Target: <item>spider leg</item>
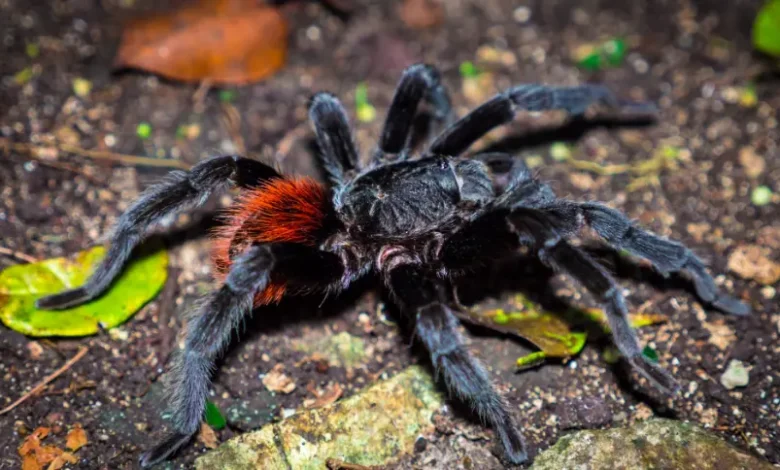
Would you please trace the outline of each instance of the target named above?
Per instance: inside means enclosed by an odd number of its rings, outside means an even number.
[[[147,468],[168,458],[189,440],[199,427],[203,416],[214,362],[227,346],[244,317],[251,312],[255,294],[267,286],[272,275],[280,274],[287,284],[329,287],[342,288],[341,282],[345,269],[338,255],[304,246],[287,243],[252,245],[236,258],[222,287],[208,296],[188,323],[184,348],[176,357],[167,380],[173,430],[162,442],[142,455],[140,461],[142,467]],[[318,270],[310,269],[313,262],[317,264]]]
[[[702,301],[726,313],[737,315],[746,315],[751,311],[747,305],[719,291],[713,279],[707,272],[704,263],[689,249],[678,242],[665,239],[637,227],[619,211],[597,203],[582,203],[577,205],[582,211],[586,222],[613,247],[626,250],[635,255],[649,260],[659,272],[665,275],[681,271],[685,271],[690,274],[696,292]]]
[[[453,396],[470,405],[480,418],[490,424],[499,436],[508,459],[516,465],[528,460],[524,440],[518,431],[504,401],[493,387],[486,371],[470,353],[465,346],[458,330],[458,320],[442,301],[437,287],[415,266],[406,264],[391,269],[387,275],[390,289],[408,313],[415,313],[415,335],[430,353],[432,362],[437,374],[443,376],[445,384]]]
[[[273,168],[261,162],[237,156],[223,156],[201,162],[188,171],[175,171],[170,173],[166,181],[151,187],[142,194],[119,219],[113,230],[108,251],[104,259],[89,279],[83,286],[39,299],[36,303],[37,307],[43,309],[63,309],[88,302],[96,298],[106,291],[119,274],[134,248],[144,239],[152,228],[166,218],[188,207],[202,205],[212,193],[231,183],[244,187],[256,186],[265,180],[280,176]]]
[[[664,369],[644,356],[638,339],[628,320],[628,311],[620,287],[611,277],[603,267],[597,263],[581,250],[572,246],[566,242],[563,235],[552,230],[552,223],[546,224],[544,220],[546,214],[540,214],[535,220],[529,219],[528,214],[513,213],[509,218],[509,223],[519,234],[525,232],[535,239],[535,245],[539,247],[539,256],[542,261],[569,274],[597,297],[604,307],[615,345],[632,366],[660,390],[673,394],[679,389],[679,383]]]
[[[462,153],[493,128],[511,122],[518,111],[528,111],[563,110],[573,115],[582,115],[590,105],[599,102],[611,107],[644,114],[654,114],[655,106],[648,103],[622,103],[607,87],[596,85],[588,85],[573,87],[556,87],[537,84],[528,84],[511,88],[497,95],[456,122],[437,137],[430,147],[429,152],[433,154],[456,156]]]
[[[309,104],[309,117],[314,129],[322,163],[334,183],[340,186],[345,179],[347,173],[358,168],[358,156],[354,145],[347,115],[345,110],[338,98],[329,93],[319,92],[312,97]]]
[[[378,161],[387,155],[397,155],[406,159],[413,123],[420,101],[425,100],[432,105],[434,113],[433,118],[437,121],[444,121],[450,117],[451,107],[450,100],[445,88],[441,83],[439,73],[434,67],[424,64],[416,64],[409,67],[404,71],[397,87],[386,118],[377,149],[373,160]]]

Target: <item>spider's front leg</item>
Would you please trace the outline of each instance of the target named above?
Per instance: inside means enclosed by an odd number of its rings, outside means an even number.
[[[415,64],[405,70],[398,84],[384,123],[377,150],[375,151],[374,160],[378,161],[389,156],[398,156],[405,158],[409,148],[413,124],[420,102],[424,100],[432,105],[434,121],[445,122],[451,117],[451,105],[449,97],[440,80],[440,74],[434,67],[424,64]]]
[[[255,186],[270,178],[280,177],[278,173],[271,167],[258,161],[236,156],[224,156],[210,159],[197,164],[189,171],[174,171],[169,174],[166,181],[151,187],[142,194],[119,219],[113,230],[108,251],[104,259],[89,279],[83,286],[39,299],[36,305],[42,309],[63,309],[89,302],[99,296],[108,289],[113,281],[121,272],[124,265],[134,249],[147,235],[153,227],[164,219],[188,207],[202,205],[212,193],[231,183],[245,188]]]
[[[513,87],[497,95],[446,129],[430,146],[429,153],[441,155],[457,156],[463,153],[474,143],[495,127],[510,123],[519,111],[529,111],[563,110],[573,115],[582,115],[593,103],[601,103],[610,107],[646,116],[654,116],[657,108],[649,103],[627,103],[620,100],[606,87],[598,85],[588,85],[572,87],[560,87],[535,84],[527,84]]]
[[[448,389],[454,397],[470,405],[483,422],[488,422],[500,438],[506,456],[513,464],[519,464],[528,460],[524,441],[517,429],[504,401],[495,390],[486,371],[466,348],[458,330],[458,320],[445,303],[440,286],[415,265],[401,264],[390,269],[384,276],[389,288],[406,313],[414,315],[415,335],[430,353],[432,362],[437,375],[441,374]]]
[[[204,413],[211,376],[215,361],[229,343],[233,333],[247,314],[252,310],[255,294],[268,286],[272,278],[281,278],[287,286],[328,289],[341,287],[345,269],[341,259],[338,255],[301,245],[286,243],[252,245],[235,260],[222,287],[207,297],[199,309],[188,322],[184,348],[176,357],[167,380],[169,405],[172,412],[173,431],[159,444],[142,455],[140,461],[142,467],[147,468],[165,460],[190,440],[199,427]],[[318,270],[311,270],[311,264],[317,264]]]

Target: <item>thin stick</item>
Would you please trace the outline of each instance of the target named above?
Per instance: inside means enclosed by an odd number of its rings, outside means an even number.
[[[28,263],[35,263],[39,261],[39,260],[31,256],[18,251],[15,251],[5,247],[0,246],[0,254],[8,255]]]
[[[39,154],[48,151],[54,150],[81,155],[89,158],[116,162],[128,165],[162,167],[184,169],[189,169],[190,165],[178,160],[166,159],[159,159],[128,155],[107,151],[91,150],[68,144],[61,144],[54,146],[38,146],[30,144],[12,142],[5,138],[0,138],[0,148],[26,154],[31,157],[44,161]]]
[[[60,368],[56,371],[48,376],[40,383],[13,403],[0,411],[0,416],[12,410],[19,405],[45,388],[46,386],[60,375],[69,369],[77,362],[88,352],[89,348],[84,346],[79,349],[79,351]]]

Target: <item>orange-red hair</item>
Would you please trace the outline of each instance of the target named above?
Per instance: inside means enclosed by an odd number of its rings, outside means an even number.
[[[254,189],[245,191],[234,205],[227,210],[226,224],[215,231],[215,238],[212,256],[216,271],[216,277],[223,282],[232,263],[231,256],[240,253],[252,243],[290,242],[313,246],[317,244],[327,213],[329,204],[328,191],[324,186],[310,178],[291,179],[275,178],[264,183]],[[262,305],[280,301],[286,290],[284,280],[272,277],[269,285],[255,296],[255,305]]]

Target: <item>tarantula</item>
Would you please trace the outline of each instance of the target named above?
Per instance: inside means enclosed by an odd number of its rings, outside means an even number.
[[[526,245],[546,264],[571,275],[600,300],[607,315],[615,343],[627,361],[659,389],[671,392],[679,387],[668,372],[643,356],[637,337],[627,321],[627,310],[621,288],[602,266],[567,241],[587,225],[613,247],[647,259],[664,275],[685,271],[702,301],[719,310],[736,315],[747,315],[749,307],[718,291],[703,262],[682,244],[659,237],[634,225],[621,213],[602,204],[558,199],[549,186],[537,180],[521,160],[502,152],[460,157],[472,144],[494,127],[511,122],[518,111],[562,110],[580,116],[595,102],[616,109],[655,114],[654,105],[621,102],[604,86],[553,87],[542,85],[520,85],[502,92],[441,132],[420,156],[411,155],[413,122],[422,115],[432,124],[449,121],[451,104],[435,68],[418,63],[405,70],[392,100],[378,144],[367,164],[361,165],[344,108],[333,94],[319,93],[310,100],[309,113],[323,165],[332,183],[329,187],[308,178],[287,178],[266,164],[238,156],[224,156],[203,161],[187,172],[173,171],[166,181],[150,188],[118,219],[106,257],[84,286],[38,300],[39,308],[60,309],[87,302],[103,294],[119,273],[133,250],[161,220],[189,206],[200,205],[214,192],[232,183],[245,190],[227,215],[227,222],[216,235],[214,258],[221,287],[208,296],[188,322],[185,343],[169,374],[173,432],[140,458],[145,468],[168,458],[195,434],[203,417],[211,375],[216,359],[228,344],[233,332],[253,307],[276,302],[284,296],[308,292],[339,293],[360,277],[375,272],[414,327],[414,334],[430,354],[433,365],[454,397],[465,402],[497,432],[508,460],[517,464],[527,460],[526,446],[503,399],[496,393],[485,370],[466,349],[458,329],[459,323],[451,309],[453,281],[480,265],[488,265]],[[487,165],[497,162],[508,168],[501,183]],[[432,112],[422,113],[422,103]]]

